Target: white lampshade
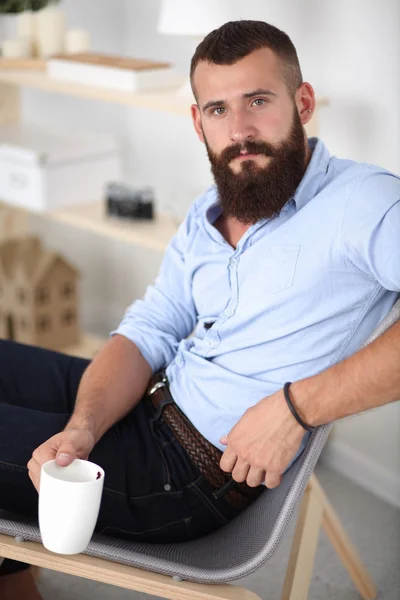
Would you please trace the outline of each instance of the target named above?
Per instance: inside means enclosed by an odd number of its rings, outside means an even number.
[[[203,36],[230,20],[229,0],[162,0],[162,5],[157,29],[159,33],[178,35],[199,36]]]

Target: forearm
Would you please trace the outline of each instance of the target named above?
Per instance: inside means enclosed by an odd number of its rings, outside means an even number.
[[[83,375],[78,391],[75,409],[66,429],[77,428],[86,428],[93,432],[96,443],[109,428],[132,410],[142,397],[146,389],[152,373],[149,365],[135,345],[127,339],[118,334],[110,339],[96,356]]]
[[[369,345],[348,358],[315,376],[296,382],[291,385],[290,391],[293,403],[300,415],[308,424],[315,426],[323,424],[374,408],[396,400],[400,399],[400,322],[394,325]]]

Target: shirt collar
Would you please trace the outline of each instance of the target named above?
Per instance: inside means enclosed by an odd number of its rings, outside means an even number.
[[[317,193],[321,185],[326,174],[330,159],[330,154],[326,146],[319,138],[313,137],[308,139],[309,148],[312,152],[312,155],[302,179],[294,194],[293,199],[296,205],[296,209],[299,210],[313,198]]]

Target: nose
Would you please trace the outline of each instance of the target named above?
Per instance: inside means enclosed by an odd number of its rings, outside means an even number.
[[[252,122],[251,117],[243,111],[238,111],[234,113],[233,112],[232,117],[230,133],[230,138],[233,143],[242,143],[249,140],[253,140],[257,138],[258,131]]]

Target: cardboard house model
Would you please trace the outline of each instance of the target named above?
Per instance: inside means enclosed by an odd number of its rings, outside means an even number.
[[[57,349],[77,343],[79,339],[78,306],[78,271],[60,255],[44,248],[38,238],[29,236],[22,238],[0,242],[0,337],[52,349]]]
[[[0,243],[6,239],[11,239],[26,233],[28,224],[28,213],[25,211],[19,210],[14,207],[10,207],[0,201]]]

